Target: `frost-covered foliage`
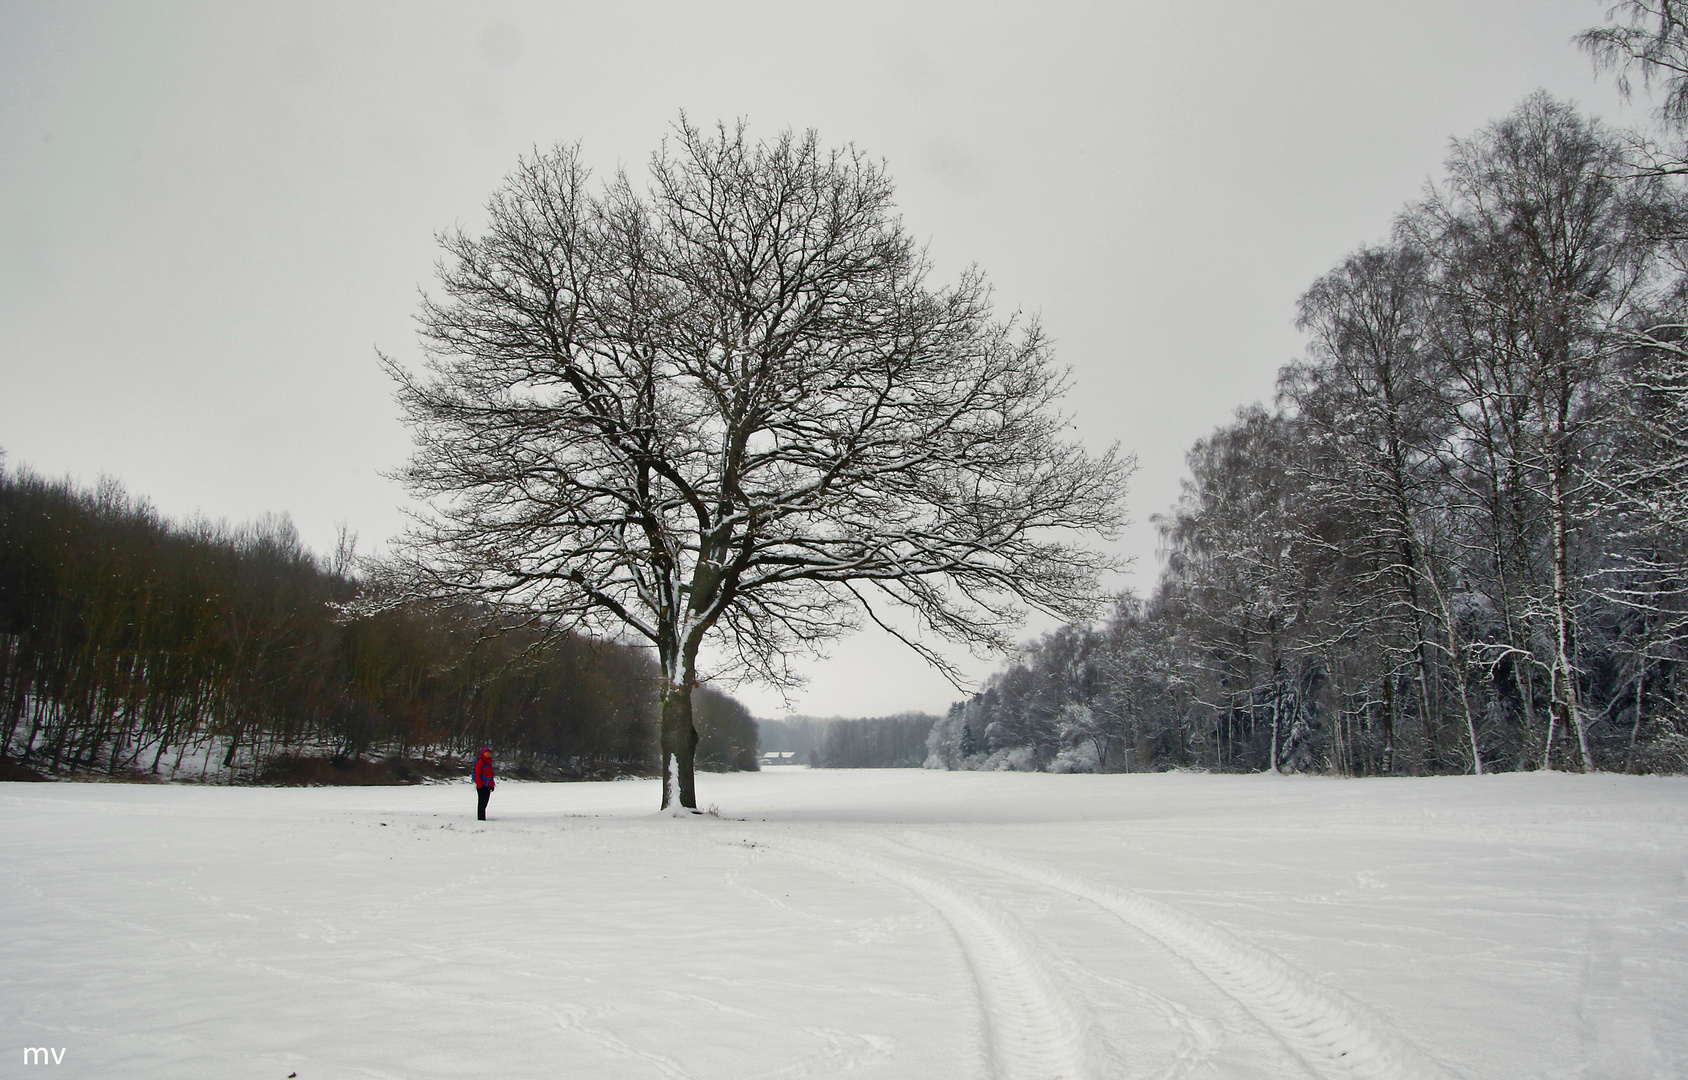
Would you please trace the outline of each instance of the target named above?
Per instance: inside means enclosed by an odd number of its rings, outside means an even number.
[[[1452,150],[1443,180],[1401,214],[1389,244],[1360,249],[1310,287],[1299,306],[1307,353],[1280,373],[1276,407],[1251,406],[1189,451],[1190,478],[1178,503],[1159,519],[1167,565],[1149,600],[1124,599],[1099,627],[1064,627],[1028,647],[932,731],[927,765],[941,768],[1319,770],[1361,775],[1561,768],[1678,772],[1688,767],[1688,514],[1688,247],[1688,182],[1635,164],[1632,140],[1540,94]]]
[[[1078,702],[1067,702],[1062,708],[1056,732],[1061,748],[1051,765],[1053,772],[1096,772],[1101,770],[1103,748],[1106,744],[1106,728],[1089,705]]]

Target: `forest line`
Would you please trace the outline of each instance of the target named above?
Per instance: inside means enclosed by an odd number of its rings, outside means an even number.
[[[1688,198],[1683,162],[1541,93],[1471,138],[1455,141],[1442,176],[1398,215],[1389,240],[1357,249],[1305,291],[1297,311],[1307,352],[1280,371],[1274,405],[1248,407],[1188,452],[1190,474],[1178,503],[1157,518],[1166,564],[1151,596],[1122,598],[1099,626],[1066,626],[1031,645],[933,730],[928,765],[952,768],[1310,770],[1362,776],[1551,769],[1679,772],[1688,767],[1688,689],[1682,677],[1688,633]]]
[[[11,468],[0,472],[0,758],[33,772],[200,777],[238,782],[335,777],[335,770],[303,767],[325,757],[344,767],[369,756],[394,758],[396,777],[415,777],[409,758],[463,755],[486,743],[513,766],[544,776],[582,778],[654,774],[656,767],[657,679],[648,653],[627,646],[522,629],[487,637],[488,612],[467,605],[369,604],[349,549],[325,559],[305,549],[289,519],[272,517],[248,526],[173,523],[108,479],[92,491]],[[746,708],[726,694],[704,686],[696,692],[700,760],[706,768],[755,768],[756,728]]]

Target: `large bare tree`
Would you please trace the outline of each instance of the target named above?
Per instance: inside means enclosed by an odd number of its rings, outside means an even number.
[[[573,146],[524,159],[489,203],[484,231],[442,236],[441,293],[424,301],[419,319],[428,362],[420,374],[387,359],[418,448],[402,477],[431,507],[406,537],[403,575],[431,593],[491,598],[517,618],[648,640],[661,663],[663,803],[695,808],[691,696],[704,643],[713,639],[741,675],[786,685],[794,678],[788,657],[868,618],[886,627],[885,608],[912,609],[925,632],[978,646],[1005,648],[1027,605],[1069,619],[1091,616],[1106,558],[1078,541],[1116,528],[1130,461],[1113,450],[1090,456],[1072,437],[1057,404],[1066,380],[1035,323],[995,318],[984,278],[971,271],[946,288],[929,287],[930,264],[897,218],[887,173],[854,149],[823,150],[812,132],[756,144],[738,127],[702,131],[683,120],[653,158],[643,192],[624,175],[595,188]],[[932,646],[907,632],[898,636],[942,666]]]

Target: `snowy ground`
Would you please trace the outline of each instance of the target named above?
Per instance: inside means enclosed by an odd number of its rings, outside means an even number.
[[[488,823],[476,823],[468,785],[349,789],[271,789],[61,784],[0,784],[0,1074],[70,1077],[417,1078],[859,1078],[1310,1077],[1618,1078],[1688,1076],[1688,780],[1548,775],[1377,781],[1251,777],[819,772],[788,768],[700,779],[700,798],[722,816],[679,819],[654,815],[654,784],[501,784]],[[30,1046],[63,1053],[59,1066],[20,1066]]]

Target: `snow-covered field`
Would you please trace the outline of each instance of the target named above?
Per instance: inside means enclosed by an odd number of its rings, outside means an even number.
[[[699,779],[720,817],[658,817],[654,783],[500,785],[488,823],[475,822],[470,787],[270,789],[68,784],[0,784],[0,1074],[70,1077],[415,1078],[781,1078],[1304,1077],[1626,1078],[1688,1076],[1688,779],[1548,775],[1369,781],[1258,777],[819,772],[787,768]],[[62,1065],[24,1065],[26,1047],[58,1052]]]

